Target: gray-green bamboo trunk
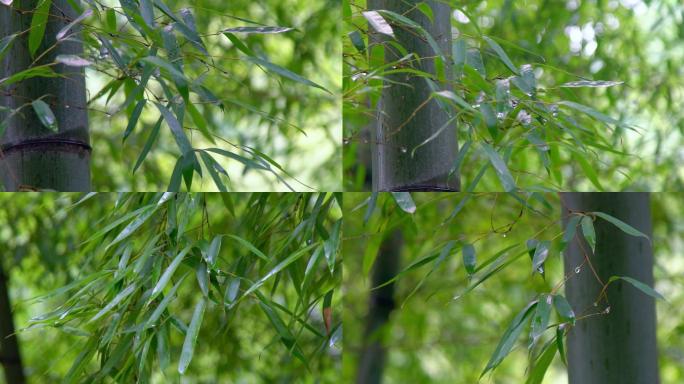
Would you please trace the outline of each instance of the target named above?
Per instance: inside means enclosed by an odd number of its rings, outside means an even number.
[[[387,325],[391,312],[395,309],[394,292],[394,283],[371,291],[369,299],[369,307],[366,319],[366,327],[363,340],[364,344],[359,359],[356,384],[378,384],[382,382],[384,368],[387,352],[383,343],[382,330]],[[395,276],[399,272],[400,255],[403,242],[401,230],[396,230],[383,239],[373,270],[372,287],[380,285]]]
[[[602,281],[606,283],[611,276],[629,276],[653,287],[653,254],[651,245],[645,239],[628,235],[613,225],[601,219],[594,221],[596,236],[596,252],[593,256],[586,241],[578,235],[569,245],[564,258],[566,275],[571,275],[566,284],[567,299],[579,316],[604,311],[609,307],[609,313],[580,319],[567,335],[569,384],[604,384],[609,383],[632,384],[650,383],[655,384],[659,383],[656,342],[656,316],[654,299],[621,280],[611,283],[607,291],[607,300],[602,299],[594,306],[602,287],[586,263],[577,274],[575,269],[581,265],[585,257],[583,250],[587,250],[591,264]],[[567,225],[568,210],[579,211],[601,211],[622,220],[650,237],[652,230],[648,193],[562,193],[563,217]]]
[[[456,157],[458,149],[455,123],[449,123],[449,113],[434,99],[425,104],[433,92],[425,78],[405,73],[388,75],[377,110],[377,120],[371,140],[373,147],[373,191],[457,191],[460,187],[458,175],[448,176],[449,171]],[[445,58],[445,82],[434,81],[439,90],[450,90],[452,77],[451,66],[452,59],[451,10],[448,4],[430,0],[425,2],[433,9],[434,23],[414,6],[423,1],[411,0],[368,0],[369,10],[389,10],[409,18],[420,25],[433,37]],[[435,51],[415,29],[393,24],[396,40],[408,53],[417,55],[418,59],[413,58],[403,65],[412,65],[415,69],[435,75]],[[386,43],[392,38],[376,36],[385,42],[385,62],[394,62],[404,56],[392,44]],[[436,134],[441,128],[441,133],[422,146],[417,147]]]
[[[34,77],[0,89],[0,104],[11,109],[23,108],[9,119],[5,133],[0,139],[0,178],[5,190],[48,189],[64,191],[86,191],[90,189],[90,153],[84,72],[82,68],[70,67],[61,64],[52,68],[66,77],[46,78]],[[56,55],[82,55],[83,47],[78,35],[62,41],[34,64],[28,49],[28,33],[23,33],[14,43],[11,49],[0,64],[0,78],[4,78],[33,66],[54,62]],[[38,1],[32,0],[15,0],[11,8],[0,4],[0,37],[30,29],[32,15]],[[65,0],[53,0],[43,42],[36,55],[55,45],[57,32],[79,15]],[[59,128],[57,133],[52,132],[41,124],[30,103],[44,96],[42,100],[49,104],[56,117]],[[0,112],[0,122],[7,117],[7,112]],[[79,27],[75,26],[72,32],[79,32]]]

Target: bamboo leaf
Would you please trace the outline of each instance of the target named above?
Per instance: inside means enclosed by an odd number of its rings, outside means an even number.
[[[257,34],[277,34],[287,32],[294,29],[289,27],[269,26],[261,26],[259,27],[238,27],[228,28],[221,31],[224,33],[234,33]]]
[[[35,57],[35,55],[42,42],[47,24],[50,8],[53,0],[40,0],[37,5],[32,17],[28,40],[29,51],[32,57]]]
[[[366,19],[369,23],[372,28],[379,33],[395,38],[394,33],[392,28],[386,20],[376,11],[371,10],[362,12],[362,14]]]
[[[463,260],[463,264],[469,276],[475,273],[476,261],[476,254],[474,246],[471,244],[464,244],[462,248]]]
[[[500,341],[480,377],[484,376],[489,371],[497,367],[509,353],[513,347],[523,329],[524,326],[538,303],[538,301],[536,300],[527,305],[524,309],[517,314],[504,333]]]
[[[92,318],[87,323],[91,323],[97,320],[102,317],[131,294],[137,289],[137,284],[131,284],[126,288],[114,297],[114,299],[110,302]]]
[[[92,9],[87,9],[85,12],[69,23],[58,32],[56,36],[56,40],[60,41],[61,40],[65,37],[69,30],[72,28],[77,24],[86,19],[87,17],[91,16],[93,12]]]
[[[322,86],[295,73],[275,64],[257,57],[252,56],[248,56],[247,59],[249,61],[265,68],[269,71],[299,83],[313,87],[318,88],[330,94],[333,94]]]
[[[179,266],[183,259],[191,249],[192,244],[185,247],[172,261],[162,275],[153,289],[149,299],[151,301],[159,295],[166,286],[172,277]]]
[[[334,272],[335,262],[339,246],[342,219],[338,219],[333,225],[330,236],[325,242],[324,245],[325,255],[331,274]]]
[[[646,239],[650,242],[649,237],[628,224],[612,216],[602,212],[592,212],[592,214],[597,216],[609,222],[617,227],[622,231],[630,235],[638,237],[642,237]]]
[[[584,216],[580,222],[582,233],[585,239],[589,245],[592,251],[592,253],[595,252],[596,238],[592,218],[588,216]]]
[[[553,303],[556,310],[558,314],[562,319],[566,320],[570,320],[574,326],[575,320],[575,314],[570,305],[566,299],[563,295],[553,295]]]
[[[544,347],[541,352],[539,358],[535,362],[526,382],[526,384],[541,384],[548,369],[555,356],[556,351],[554,340],[550,340]]]
[[[271,260],[261,251],[257,248],[250,242],[236,235],[230,234],[229,234],[225,236],[233,239],[237,241],[243,246],[245,247],[261,259],[267,262]]]
[[[644,293],[656,299],[660,299],[664,301],[667,301],[664,296],[646,284],[639,281],[633,278],[626,276],[611,276],[608,282],[609,284],[617,280],[623,280],[627,282]]]
[[[52,132],[58,132],[58,127],[55,115],[53,113],[48,104],[41,100],[37,99],[32,102],[32,106],[41,123]]]
[[[499,44],[495,41],[487,36],[483,36],[483,38],[499,57],[502,62],[515,74],[519,74],[519,71]]]
[[[491,145],[483,142],[482,147],[484,150],[496,172],[497,175],[503,187],[506,192],[510,192],[515,190],[516,186],[512,176],[505,163],[498,153],[494,149]]]
[[[410,214],[414,214],[416,210],[416,206],[409,192],[392,192],[392,195],[398,206],[404,211]]]
[[[123,136],[123,140],[124,142],[132,132],[135,127],[145,105],[147,101],[146,99],[143,99],[138,102],[133,111],[129,117],[128,124]]]
[[[178,368],[178,372],[182,375],[184,375],[193,357],[196,343],[206,307],[206,299],[202,298],[198,303],[195,308],[192,319],[188,328],[184,342]]]

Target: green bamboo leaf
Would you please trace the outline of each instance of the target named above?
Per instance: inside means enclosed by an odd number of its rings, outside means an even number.
[[[570,101],[564,100],[557,103],[557,104],[566,106],[586,114],[604,123],[623,127],[634,130],[634,128],[600,112],[599,112],[592,108],[581,104]]]
[[[209,296],[209,278],[207,266],[204,262],[200,262],[197,267],[196,271],[196,275],[200,289],[200,290],[206,298]]]
[[[222,30],[222,33],[234,33],[257,34],[277,34],[286,32],[294,30],[290,27],[268,26],[260,26],[258,27],[237,27],[229,28]]]
[[[69,30],[82,21],[88,17],[92,15],[93,12],[92,9],[87,9],[85,12],[69,23],[59,31],[56,35],[56,40],[60,41],[61,40],[65,37]]]
[[[304,248],[299,250],[286,258],[278,264],[276,266],[244,292],[241,298],[246,297],[257,290],[269,279],[281,271],[300,258],[314,247],[319,245],[315,243]]]
[[[163,117],[160,117],[157,121],[153,127],[139,156],[133,169],[132,173],[135,173],[147,156],[157,138],[161,125],[163,121]]]
[[[620,85],[624,83],[623,81],[604,81],[598,80],[600,81],[582,81],[568,82],[560,85],[559,87],[610,87]]]
[[[483,142],[482,147],[484,150],[496,172],[497,175],[505,191],[508,192],[514,191],[516,188],[515,182],[507,167],[505,163],[498,153],[494,149],[491,145]]]
[[[365,53],[366,49],[365,42],[360,32],[358,31],[353,31],[347,34],[352,43],[359,53]]]
[[[155,205],[149,205],[141,212],[139,216],[125,227],[119,234],[107,247],[107,249],[120,242],[128,237],[132,234],[140,227],[155,213],[157,206]]]
[[[139,8],[140,14],[143,19],[147,25],[151,29],[156,29],[156,24],[154,20],[155,16],[154,15],[154,9],[152,3],[148,0],[139,0]]]
[[[550,340],[543,348],[538,359],[535,361],[534,365],[529,374],[526,384],[541,384],[548,369],[555,356],[556,350],[554,347],[554,340]]]
[[[228,191],[225,185],[221,179],[218,172],[222,173],[227,176],[228,176],[227,172],[221,166],[212,156],[205,151],[200,151],[200,155],[206,167],[216,186],[220,192],[226,192]]]
[[[536,300],[527,305],[524,309],[517,314],[504,333],[501,339],[480,377],[484,376],[489,371],[497,367],[509,353],[515,344],[527,321],[538,303],[538,301]]]
[[[174,258],[160,278],[154,288],[150,296],[149,301],[151,301],[159,295],[168,283],[172,277],[179,266],[183,259],[192,248],[192,244],[189,244]]]
[[[243,246],[245,247],[261,259],[267,262],[271,260],[261,251],[257,248],[250,242],[236,235],[230,234],[226,235],[224,235],[231,238],[237,241]]]
[[[609,279],[608,284],[617,280],[623,280],[629,283],[636,288],[640,290],[644,293],[656,299],[660,299],[664,301],[667,301],[664,296],[646,284],[639,281],[633,278],[626,276],[611,276]]]
[[[583,216],[580,222],[582,233],[585,239],[589,245],[593,253],[595,252],[596,240],[595,232],[593,224],[592,218],[588,216]]]
[[[517,68],[512,62],[508,56],[499,44],[495,41],[487,36],[483,36],[483,38],[488,44],[496,53],[499,57],[502,62],[515,74],[520,74]]]
[[[55,115],[53,113],[48,104],[41,100],[37,99],[32,102],[32,106],[35,112],[42,124],[52,132],[58,132],[58,126]]]
[[[371,10],[362,12],[362,14],[372,28],[379,33],[395,38],[394,33],[392,28],[382,15],[376,11]]]
[[[170,303],[175,297],[174,295],[180,286],[187,276],[187,274],[185,274],[177,281],[171,289],[164,297],[159,304],[155,309],[146,322],[144,328],[147,328],[155,324],[164,312]]]
[[[550,241],[541,241],[537,243],[533,257],[532,268],[532,273],[537,272],[543,274],[544,270],[544,264],[548,256],[549,250],[551,243]]]
[[[587,160],[584,154],[573,152],[573,158],[579,165],[582,170],[590,181],[599,191],[603,191],[604,189],[600,182],[597,174],[595,168]]]
[[[566,224],[565,231],[562,238],[563,249],[572,241],[575,236],[578,225],[583,216],[577,215],[572,215]]]
[[[556,343],[558,351],[562,361],[567,368],[567,361],[565,353],[564,343],[563,339],[564,341],[565,326],[561,324],[557,327],[556,332]]]
[[[14,41],[18,35],[18,34],[15,33],[4,37],[0,40],[0,60],[3,60],[2,59],[11,46]]]
[[[630,235],[638,237],[642,237],[646,239],[650,242],[649,237],[628,224],[612,216],[602,212],[592,212],[592,214],[597,216],[609,222],[617,227],[622,231]]]
[[[223,235],[216,235],[212,240],[207,251],[206,256],[206,260],[209,265],[213,267],[215,265],[221,248]]]
[[[462,248],[463,259],[463,263],[468,274],[471,275],[475,273],[476,263],[476,252],[474,246],[471,244],[464,244]]]
[[[130,285],[114,297],[114,299],[110,302],[101,310],[93,317],[87,323],[91,323],[97,320],[106,314],[117,305],[134,292],[138,288],[136,283]]]
[[[180,150],[183,155],[191,153],[193,150],[192,146],[185,133],[182,126],[173,114],[165,107],[159,103],[155,102],[155,104],[159,110],[166,121],[169,127]]]
[[[404,211],[410,214],[414,214],[416,210],[416,206],[409,192],[392,192],[391,194],[399,207]]]
[[[324,243],[325,257],[329,267],[331,274],[334,272],[335,262],[339,246],[342,219],[338,219],[333,225],[330,236]]]
[[[296,339],[277,313],[267,301],[263,295],[259,295],[260,300],[259,304],[263,311],[267,316],[279,335],[282,342],[286,347],[289,350],[306,365],[309,365],[300,347],[296,341]]]
[[[297,74],[286,69],[280,66],[270,62],[254,56],[248,56],[247,60],[281,76],[308,86],[318,88],[332,95],[332,93],[322,86]]]
[[[132,132],[135,127],[145,105],[147,101],[146,99],[143,99],[138,102],[129,118],[129,121],[126,129],[124,133],[122,141],[125,141]]]
[[[542,294],[539,298],[535,313],[532,319],[532,327],[530,335],[531,345],[535,345],[538,339],[545,331],[547,327],[549,322],[553,297],[547,294]]]
[[[43,40],[50,10],[52,0],[40,0],[37,5],[32,17],[28,40],[29,51],[32,57],[34,57]]]
[[[575,320],[575,314],[570,305],[566,299],[563,295],[553,295],[553,303],[556,310],[558,314],[562,319],[566,320],[570,320],[574,326]]]
[[[196,343],[206,307],[206,299],[202,298],[198,303],[195,308],[192,319],[188,328],[184,342],[178,368],[178,372],[182,375],[184,375],[193,357]]]
[[[49,78],[58,77],[62,75],[56,73],[47,65],[41,65],[43,66],[38,66],[27,69],[2,79],[0,79],[0,86],[7,87],[12,84],[28,79],[36,77],[44,77]]]

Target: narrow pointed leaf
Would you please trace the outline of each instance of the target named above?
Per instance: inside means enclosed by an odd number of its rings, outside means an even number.
[[[499,44],[495,41],[487,36],[483,36],[483,38],[499,57],[504,64],[515,74],[519,74],[519,70],[512,62],[508,56]]]
[[[160,278],[154,288],[152,292],[149,301],[153,300],[158,295],[159,295],[166,286],[172,277],[179,266],[183,259],[191,249],[191,245],[188,245],[174,258]]]
[[[252,56],[248,56],[247,59],[251,62],[265,68],[269,71],[277,74],[281,76],[300,83],[306,85],[313,87],[318,88],[328,93],[333,94],[322,86],[295,73],[275,64],[257,57]]]
[[[474,246],[471,244],[464,244],[462,248],[463,259],[463,263],[466,270],[469,275],[475,274],[476,262],[476,252]]]
[[[137,284],[132,284],[126,288],[114,297],[114,299],[110,302],[92,318],[87,322],[91,323],[96,320],[100,318],[106,314],[122,301],[135,291],[137,288]]]
[[[621,230],[626,233],[630,235],[638,237],[642,237],[650,241],[649,237],[628,224],[610,215],[606,214],[602,212],[593,212],[593,214],[607,221],[616,226]]]
[[[183,345],[178,368],[178,372],[182,375],[184,375],[193,357],[196,343],[206,307],[206,299],[202,298],[198,303],[195,308],[192,319],[188,328]]]
[[[42,124],[52,132],[58,132],[58,126],[55,115],[53,113],[48,104],[43,101],[39,99],[32,102],[32,106],[35,112]]]
[[[588,216],[584,216],[580,222],[582,233],[585,239],[589,245],[593,254],[595,250],[596,243],[596,239],[592,218]]]
[[[260,27],[236,27],[224,29],[222,32],[225,33],[234,33],[257,34],[275,34],[287,32],[294,29],[289,27],[269,26],[262,26]]]
[[[618,280],[623,280],[629,283],[633,286],[641,291],[646,294],[657,299],[660,299],[664,301],[667,301],[664,296],[646,284],[635,279],[627,276],[610,276],[608,283]]]
[[[243,246],[245,247],[261,259],[267,262],[271,260],[261,251],[257,248],[250,242],[236,235],[229,234],[225,236],[233,239],[237,241]]]
[[[392,192],[391,194],[399,207],[404,211],[410,214],[414,214],[416,210],[416,206],[409,192]]]
[[[494,149],[492,146],[486,143],[482,143],[482,147],[484,150],[496,172],[497,175],[505,191],[508,192],[514,191],[516,188],[515,182],[507,167],[505,163],[498,153]]]
[[[52,0],[40,0],[37,5],[31,20],[31,27],[29,32],[28,43],[29,51],[32,57],[34,57],[37,51],[40,46],[44,36],[46,28]]]

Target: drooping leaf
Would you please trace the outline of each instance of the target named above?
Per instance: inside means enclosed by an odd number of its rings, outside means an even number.
[[[553,300],[552,296],[547,294],[542,294],[539,298],[535,313],[532,319],[532,327],[530,335],[531,343],[532,345],[536,344],[539,337],[543,334],[547,327],[549,322],[550,317],[552,300]]]
[[[592,212],[592,214],[597,216],[609,222],[617,227],[622,231],[630,235],[638,237],[642,237],[646,239],[650,242],[649,237],[628,224],[612,216],[602,212]]]
[[[174,295],[187,276],[187,274],[178,279],[178,280],[167,294],[163,298],[147,320],[145,327],[146,328],[156,323],[161,316],[164,312],[170,303],[175,297]]]
[[[555,356],[556,350],[554,340],[550,340],[543,348],[538,359],[535,362],[531,370],[527,380],[525,384],[541,384],[548,369]]]
[[[519,74],[519,70],[512,62],[508,56],[499,44],[495,41],[489,37],[483,35],[483,38],[488,44],[495,52],[504,64],[515,74]]]
[[[163,115],[157,121],[153,127],[137,160],[132,172],[134,173],[140,166],[147,156],[157,138],[161,125],[163,121]]]
[[[332,93],[322,86],[295,73],[280,66],[270,62],[257,57],[252,56],[248,56],[247,59],[251,62],[265,68],[269,71],[277,74],[281,76],[302,84],[321,89],[326,92],[332,94]]]
[[[145,105],[147,100],[142,98],[135,107],[129,118],[128,124],[123,136],[123,140],[124,142],[132,132],[135,127]]]
[[[88,321],[90,323],[94,322],[106,314],[117,305],[134,292],[138,288],[136,284],[131,284],[118,294],[107,305]]]
[[[193,357],[198,334],[201,326],[206,306],[206,299],[202,298],[196,305],[183,345],[178,368],[178,372],[182,375],[184,375]]]
[[[56,40],[61,40],[65,37],[69,30],[75,26],[77,24],[84,20],[88,17],[92,15],[93,12],[92,9],[87,9],[85,12],[69,23],[58,32],[56,36]]]
[[[602,81],[582,81],[568,82],[560,85],[559,87],[610,87],[620,85],[624,83],[623,81]]]
[[[475,274],[476,260],[476,254],[474,246],[471,244],[464,244],[462,248],[463,259],[463,263],[466,270],[469,275]]]
[[[257,27],[236,27],[224,29],[222,32],[227,33],[234,33],[257,34],[275,34],[287,32],[294,29],[290,27],[268,26],[259,26]]]
[[[515,182],[508,168],[503,160],[496,150],[490,145],[486,143],[482,143],[482,147],[484,150],[496,172],[497,175],[505,191],[508,192],[514,191],[516,188]]]
[[[543,274],[544,268],[544,264],[548,256],[549,250],[551,243],[550,241],[540,241],[536,245],[532,263],[532,272],[538,272]]]
[[[216,235],[212,240],[210,244],[206,254],[207,262],[210,266],[214,266],[217,260],[217,258],[221,248],[222,239],[223,235]]]
[[[37,5],[31,20],[31,27],[29,32],[28,43],[29,51],[32,57],[34,57],[37,51],[40,46],[44,36],[50,10],[52,0],[40,0]]]
[[[93,64],[92,62],[86,59],[80,57],[76,55],[58,55],[55,59],[56,62],[64,64],[68,66],[77,67],[85,67]]]
[[[527,305],[524,309],[517,314],[504,333],[500,341],[480,377],[484,376],[489,371],[497,367],[509,353],[515,344],[518,338],[531,314],[538,304],[537,299]]]
[[[330,233],[330,237],[325,241],[324,246],[325,256],[331,273],[334,272],[336,257],[339,248],[340,236],[342,220],[340,219],[334,223]]]
[[[229,234],[225,236],[231,238],[235,240],[250,251],[251,252],[261,259],[267,262],[271,260],[261,251],[250,242],[236,235],[230,234]]]
[[[392,192],[392,195],[398,206],[404,211],[410,214],[414,214],[416,210],[416,206],[409,192]]]
[[[56,118],[48,104],[41,100],[37,99],[32,102],[32,106],[41,123],[52,132],[58,132],[58,126]]]
[[[664,296],[646,284],[633,278],[626,276],[611,276],[609,279],[608,284],[617,280],[623,280],[627,282],[644,293],[656,299],[660,299],[664,301],[667,301]]]
[[[558,294],[553,296],[553,303],[556,310],[558,314],[562,319],[571,321],[574,326],[575,320],[575,314],[570,305],[563,295]]]
[[[589,245],[591,249],[592,253],[595,253],[596,239],[592,218],[588,216],[583,216],[580,222],[582,233],[585,239]]]
[[[371,10],[362,12],[363,15],[369,23],[372,28],[379,33],[389,36],[394,37],[394,33],[392,28],[386,20],[376,11]]]
[[[180,264],[191,248],[191,245],[188,245],[174,258],[160,278],[155,286],[152,291],[149,300],[152,300],[158,296],[166,286],[175,273]]]
[[[191,153],[193,149],[191,144],[187,137],[183,128],[179,122],[173,114],[165,107],[159,103],[155,102],[155,104],[159,110],[166,121],[182,154],[186,154]]]
[[[11,46],[14,41],[18,35],[18,34],[15,33],[4,37],[0,40],[0,60],[3,60],[2,59]]]

